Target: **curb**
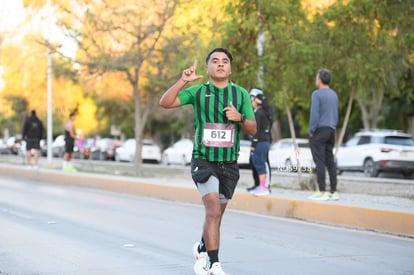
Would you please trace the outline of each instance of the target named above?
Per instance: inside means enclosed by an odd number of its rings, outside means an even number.
[[[355,206],[343,205],[336,203],[318,202],[296,199],[282,198],[275,196],[257,197],[236,191],[228,206],[233,209],[267,215],[311,221],[382,232],[414,237],[414,213]],[[202,204],[199,194],[193,185],[181,185],[170,183],[168,185],[157,183],[155,179],[129,178],[106,175],[92,174],[79,172],[73,173],[50,169],[31,170],[26,168],[0,164],[0,173],[11,177],[35,181],[97,189],[167,200],[178,201],[196,204]]]

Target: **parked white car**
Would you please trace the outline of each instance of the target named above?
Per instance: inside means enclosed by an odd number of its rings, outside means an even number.
[[[127,139],[124,143],[115,150],[115,160],[118,161],[134,162],[135,158],[136,142],[135,138],[130,138],[132,139]],[[161,163],[161,151],[159,146],[148,139],[144,139],[142,149],[142,160],[145,162],[150,162]]]
[[[193,147],[193,142],[189,139],[181,139],[176,142],[169,147],[164,150],[162,156],[162,160],[164,164],[168,165],[172,164],[176,164],[186,166],[184,165],[189,165],[191,162]]]
[[[240,149],[239,153],[238,162],[240,168],[250,168],[250,164],[251,146],[251,141],[247,140],[240,140]]]
[[[269,162],[272,169],[276,169],[280,171],[284,171],[295,172],[299,169],[303,172],[309,172],[313,170],[315,166],[312,156],[308,139],[300,138],[296,138],[296,142],[298,146],[298,150],[295,150],[293,139],[289,138],[284,138],[271,145],[269,152]]]
[[[54,140],[52,144],[52,153],[53,157],[63,157],[65,150],[65,136],[63,135],[58,135]]]
[[[357,133],[349,140],[343,146],[339,147],[337,155],[337,170],[339,174],[343,171],[363,171],[366,176],[376,177],[381,172],[401,172],[406,178],[411,178],[414,172],[414,141],[411,135],[395,130],[376,129],[372,130],[364,130]]]

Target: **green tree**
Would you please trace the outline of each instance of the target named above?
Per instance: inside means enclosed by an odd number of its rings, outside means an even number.
[[[10,133],[12,133],[15,135],[20,135],[22,130],[23,124],[25,119],[28,114],[27,110],[28,104],[28,102],[26,98],[22,96],[8,95],[7,97],[6,95],[6,100],[10,103],[12,111],[12,114],[8,117],[4,126],[9,129]]]
[[[408,11],[413,9],[413,4],[408,1],[386,1],[376,2],[365,0],[360,1],[338,1],[327,10],[317,20],[318,24],[322,23],[326,30],[321,32],[325,37],[327,42],[335,51],[328,55],[333,62],[331,66],[338,74],[341,85],[348,91],[350,97],[354,96],[361,112],[361,117],[364,128],[375,128],[389,115],[384,105],[384,98],[398,98],[403,95],[398,88],[398,81],[411,65],[407,66],[408,47],[410,32],[407,28],[408,21],[412,23]],[[396,29],[401,32],[400,36],[394,34]],[[343,91],[341,95],[347,95]]]

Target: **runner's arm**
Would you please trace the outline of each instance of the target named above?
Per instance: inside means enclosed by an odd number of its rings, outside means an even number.
[[[183,88],[187,82],[180,78],[177,82],[170,87],[162,96],[159,102],[160,106],[164,108],[173,108],[181,106],[180,100],[179,99],[177,95]]]
[[[160,106],[164,107],[165,108],[172,108],[181,106],[181,103],[178,97],[177,98],[178,93],[182,90],[186,83],[202,78],[204,76],[196,75],[197,60],[195,60],[193,65],[182,72],[181,78],[164,93],[161,98],[159,102]]]
[[[250,118],[252,119],[247,119],[243,122],[241,122],[242,130],[249,135],[255,135],[257,131],[256,121],[255,118]],[[240,118],[242,116],[241,114]]]

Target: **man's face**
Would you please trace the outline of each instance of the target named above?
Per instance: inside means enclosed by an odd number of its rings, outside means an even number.
[[[220,80],[227,79],[228,79],[231,73],[231,64],[230,60],[225,53],[221,52],[216,52],[211,55],[206,68],[209,75],[212,79]]]

